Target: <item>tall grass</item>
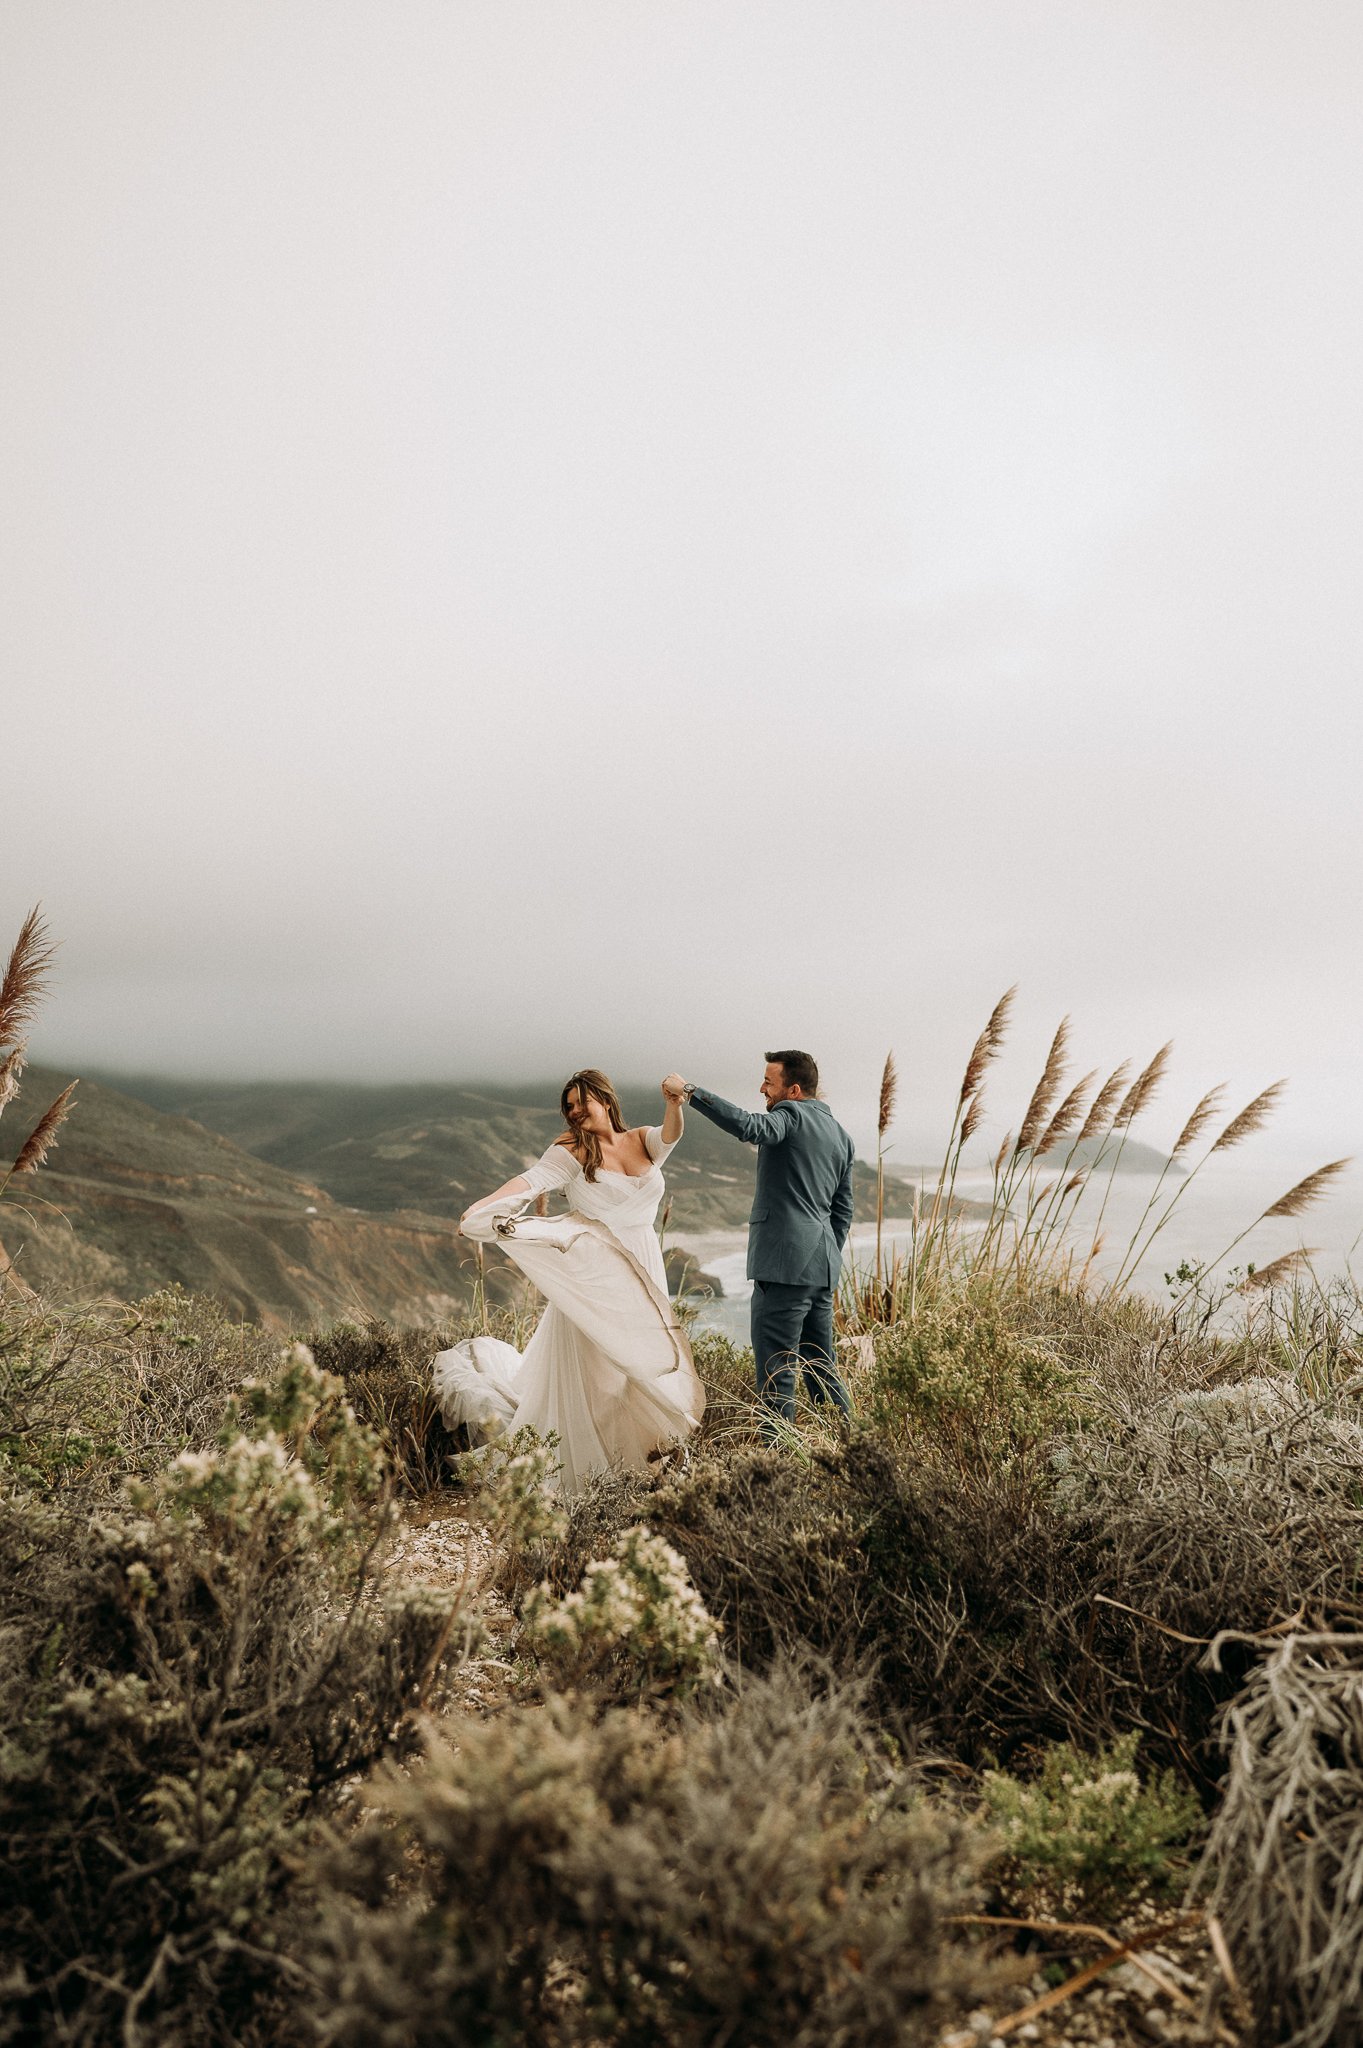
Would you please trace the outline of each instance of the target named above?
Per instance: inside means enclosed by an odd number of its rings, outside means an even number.
[[[967,1206],[956,1192],[965,1149],[985,1121],[987,1076],[1006,1040],[1016,995],[1012,987],[996,1003],[967,1060],[930,1200],[916,1201],[908,1248],[886,1254],[883,1241],[883,1156],[897,1079],[891,1055],[882,1078],[877,1134],[877,1226],[874,1265],[868,1270],[850,1262],[839,1292],[838,1317],[841,1334],[860,1335],[913,1318],[924,1304],[964,1288],[977,1293],[1059,1291],[1087,1295],[1114,1305],[1129,1291],[1139,1268],[1213,1160],[1260,1132],[1279,1103],[1285,1084],[1275,1081],[1223,1123],[1224,1084],[1207,1091],[1187,1114],[1125,1244],[1108,1248],[1103,1230],[1133,1128],[1148,1111],[1168,1078],[1173,1042],[1162,1045],[1136,1072],[1125,1058],[1098,1084],[1100,1068],[1070,1080],[1070,1023],[1062,1018],[1015,1131],[1010,1130],[992,1158],[988,1200]],[[1350,1162],[1341,1158],[1317,1167],[1251,1219],[1214,1258],[1190,1270],[1168,1314],[1171,1319],[1208,1299],[1207,1283],[1260,1223],[1303,1216],[1329,1193]],[[1268,1294],[1300,1279],[1307,1254],[1298,1249],[1242,1282]],[[1098,1264],[1106,1251],[1106,1278]]]
[[[27,1033],[46,992],[56,949],[37,905],[25,920],[12,948],[0,984],[0,1115],[18,1095],[27,1054]],[[6,1167],[0,1169],[0,1198],[4,1197],[16,1179],[35,1173],[45,1162],[70,1111],[77,1082],[70,1083],[47,1108]],[[9,1260],[0,1248],[0,1274],[10,1273]]]

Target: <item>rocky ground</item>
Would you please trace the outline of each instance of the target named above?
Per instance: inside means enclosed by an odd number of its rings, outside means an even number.
[[[1084,2048],[1151,2048],[1151,2043],[1180,2048],[1233,2048],[1242,2038],[1236,1999],[1218,1962],[1213,1932],[1202,1912],[1155,1914],[1147,1912],[1112,1930],[1038,1936],[1052,1955],[1064,1961],[1066,1974],[1058,1986],[1051,1983],[1043,1965],[1015,1994],[1018,2002],[1008,2009],[980,2010],[943,2033],[938,2048],[1006,2048],[1013,2042],[1032,2044],[1032,2048],[1056,2048],[1056,2044],[1084,2044]]]
[[[408,1516],[393,1546],[392,1569],[402,1577],[443,1588],[466,1588],[471,1597],[476,1593],[486,1630],[486,1642],[461,1668],[450,1697],[454,1709],[484,1712],[509,1694],[516,1676],[512,1652],[515,1619],[498,1596],[485,1591],[495,1560],[494,1544],[486,1529],[468,1519],[457,1504],[438,1500],[422,1505]]]

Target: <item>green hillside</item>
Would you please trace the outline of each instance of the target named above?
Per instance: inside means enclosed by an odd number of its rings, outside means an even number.
[[[280,1328],[371,1314],[411,1323],[433,1320],[468,1302],[476,1258],[448,1215],[425,1216],[390,1205],[378,1215],[349,1208],[312,1180],[250,1153],[217,1131],[85,1078],[57,1147],[39,1174],[13,1183],[0,1211],[0,1243],[21,1277],[49,1296],[75,1298],[103,1292],[131,1299],[172,1282],[218,1298],[242,1315]],[[11,1157],[50,1100],[71,1076],[65,1071],[30,1065],[20,1100],[5,1116],[3,1157]],[[500,1270],[491,1277],[494,1292],[514,1283]]]

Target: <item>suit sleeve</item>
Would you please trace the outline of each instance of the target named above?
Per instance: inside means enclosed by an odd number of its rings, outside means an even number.
[[[853,1174],[853,1154],[850,1152],[830,1209],[830,1221],[834,1235],[840,1249],[845,1245],[852,1223],[854,1211]]]
[[[719,1127],[745,1143],[760,1146],[769,1146],[783,1143],[798,1122],[798,1111],[780,1104],[762,1114],[751,1113],[698,1087],[692,1090],[690,1105]]]

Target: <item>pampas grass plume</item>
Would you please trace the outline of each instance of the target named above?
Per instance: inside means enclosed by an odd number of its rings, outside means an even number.
[[[1327,1164],[1315,1170],[1264,1211],[1261,1220],[1296,1217],[1321,1198],[1352,1162],[1348,1157]]]
[[[1017,985],[1013,984],[997,1001],[983,1030],[974,1045],[964,1074],[958,1100],[963,1103],[978,1091],[985,1070],[1002,1046],[1010,1017],[1011,1009],[1017,993]]]
[[[50,941],[39,907],[35,906],[26,919],[11,951],[0,985],[0,1048],[15,1046],[22,1040],[42,998],[45,982],[55,955],[55,945]]]
[[[1096,1070],[1086,1075],[1071,1089],[1055,1112],[1036,1146],[1036,1157],[1043,1157],[1056,1146],[1062,1138],[1068,1135],[1079,1118],[1085,1096],[1097,1077]]]
[[[986,1034],[994,1051],[1002,1044],[1010,1018],[1011,1009],[1017,994],[1018,985],[1014,984],[997,1000],[986,1026]]]
[[[1232,1148],[1261,1129],[1275,1109],[1286,1087],[1286,1080],[1279,1080],[1263,1091],[1236,1116],[1215,1141],[1211,1148],[1212,1153]]]
[[[0,1064],[0,1114],[19,1093],[19,1083],[23,1070],[25,1054],[25,1047],[21,1044],[15,1046]]]
[[[1019,1131],[1015,1152],[1019,1153],[1033,1149],[1042,1126],[1059,1091],[1063,1076],[1068,1043],[1069,1020],[1066,1016],[1061,1021],[1051,1045],[1044,1068],[1031,1097]]]
[[[1298,1247],[1250,1273],[1240,1284],[1237,1292],[1246,1293],[1270,1289],[1294,1278],[1300,1267],[1319,1254],[1318,1248]]]
[[[57,1133],[70,1113],[71,1099],[78,1084],[73,1080],[51,1104],[22,1146],[11,1170],[14,1175],[34,1172],[43,1164],[50,1150],[55,1146]]]
[[[1171,1040],[1161,1048],[1137,1077],[1120,1104],[1114,1119],[1114,1128],[1125,1129],[1142,1113],[1152,1099],[1166,1073],[1174,1045]]]
[[[893,1115],[898,1084],[898,1078],[892,1051],[887,1054],[881,1079],[878,1114],[878,1135],[882,1140],[887,1131]]]
[[[1193,1144],[1206,1126],[1218,1112],[1225,1093],[1225,1084],[1218,1084],[1204,1095],[1192,1111],[1172,1148],[1170,1158],[1176,1158]]]
[[[1083,1142],[1107,1129],[1117,1102],[1126,1086],[1130,1063],[1124,1060],[1113,1072],[1098,1093],[1078,1134],[1077,1142]]]

